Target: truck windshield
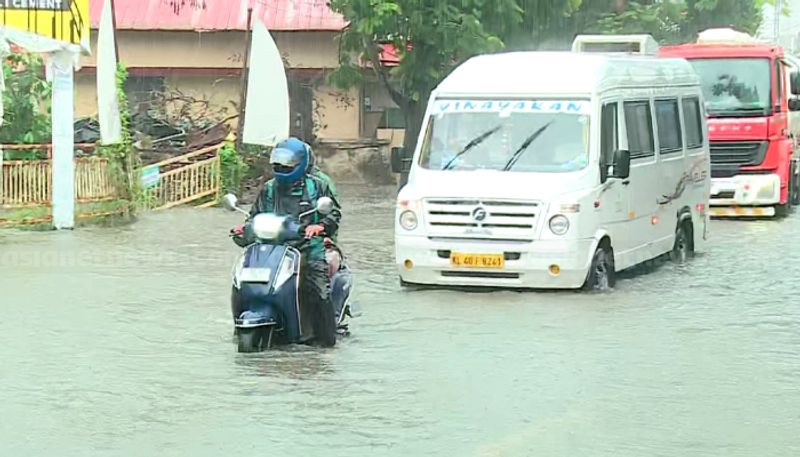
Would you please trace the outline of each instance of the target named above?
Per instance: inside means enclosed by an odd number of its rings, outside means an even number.
[[[771,86],[770,61],[765,58],[722,58],[718,59],[694,59],[690,60],[700,79],[708,113],[715,116],[741,116],[764,115],[770,112]]]
[[[535,172],[567,172],[579,170],[587,166],[589,155],[589,101],[437,100],[434,104],[432,114],[429,118],[420,156],[420,166],[427,169],[440,170],[485,170]]]

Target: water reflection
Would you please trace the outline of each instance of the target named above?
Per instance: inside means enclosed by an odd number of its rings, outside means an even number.
[[[144,216],[132,226],[58,233],[0,232],[0,406],[0,455],[72,456],[103,455],[213,456],[264,453],[295,455],[463,455],[468,456],[575,455],[639,457],[644,455],[761,456],[796,457],[800,452],[800,309],[792,274],[800,264],[789,248],[800,227],[800,214],[779,222],[713,222],[709,250],[682,267],[667,263],[620,279],[616,291],[601,294],[425,291],[401,291],[392,263],[392,190],[343,186],[344,220],[340,239],[356,273],[356,296],[366,313],[352,323],[353,334],[331,350],[295,346],[259,354],[237,354],[229,315],[230,271],[238,250],[226,236],[239,217],[226,211],[185,209]]]

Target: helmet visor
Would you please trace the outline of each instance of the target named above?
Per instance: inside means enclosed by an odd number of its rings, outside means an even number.
[[[300,154],[291,150],[283,148],[274,148],[271,154],[270,163],[273,167],[277,166],[283,168],[283,167],[293,169],[301,162]]]

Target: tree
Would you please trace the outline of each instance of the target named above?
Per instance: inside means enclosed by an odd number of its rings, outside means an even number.
[[[404,146],[407,151],[413,150],[420,130],[428,97],[435,87],[455,66],[474,55],[503,49],[504,43],[494,31],[509,32],[517,29],[522,16],[516,0],[331,0],[330,7],[344,16],[350,25],[340,34],[340,66],[329,78],[337,86],[348,87],[362,82],[364,65],[370,67],[404,115],[406,130]],[[399,63],[391,69],[381,64],[381,44],[390,44],[399,58]],[[483,26],[491,23],[491,29]]]
[[[698,32],[711,27],[733,27],[753,34],[761,23],[761,7],[772,0],[451,0],[331,0],[330,7],[344,16],[350,25],[340,34],[340,67],[329,77],[334,84],[345,87],[360,83],[364,75],[362,70],[365,65],[375,73],[404,114],[406,129],[404,146],[407,151],[413,150],[421,127],[426,102],[432,90],[454,67],[473,55],[502,50],[568,49],[577,33],[649,33],[662,43],[694,41]],[[400,60],[392,69],[381,64],[381,44],[391,44]]]
[[[51,84],[46,81],[43,60],[39,55],[25,52],[15,52],[6,57],[2,69],[6,86],[2,94],[4,110],[3,123],[0,127],[0,143],[9,144],[28,144],[49,143],[51,135],[50,110]]]
[[[593,11],[587,13],[595,18],[595,23],[588,26],[589,31],[617,33],[649,33],[661,43],[679,43],[693,41],[701,30],[716,27],[732,27],[752,34],[756,32],[761,23],[761,8],[764,4],[764,0],[689,0],[683,1],[644,0],[640,1],[625,1],[623,6],[617,2],[617,7],[624,6],[622,10],[614,14],[597,10],[597,4],[592,5]]]

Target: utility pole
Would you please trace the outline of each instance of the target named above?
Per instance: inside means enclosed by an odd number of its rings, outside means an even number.
[[[782,0],[775,0],[774,15],[774,41],[777,45],[780,40],[780,18],[782,11]]]
[[[252,14],[253,10],[251,6],[247,11],[247,21],[245,35],[245,52],[243,62],[241,80],[239,115],[237,126],[236,144],[236,148],[239,153],[242,153],[243,140],[242,138],[243,134],[244,120],[246,107],[246,103],[248,79],[248,67],[251,49],[252,23]]]

